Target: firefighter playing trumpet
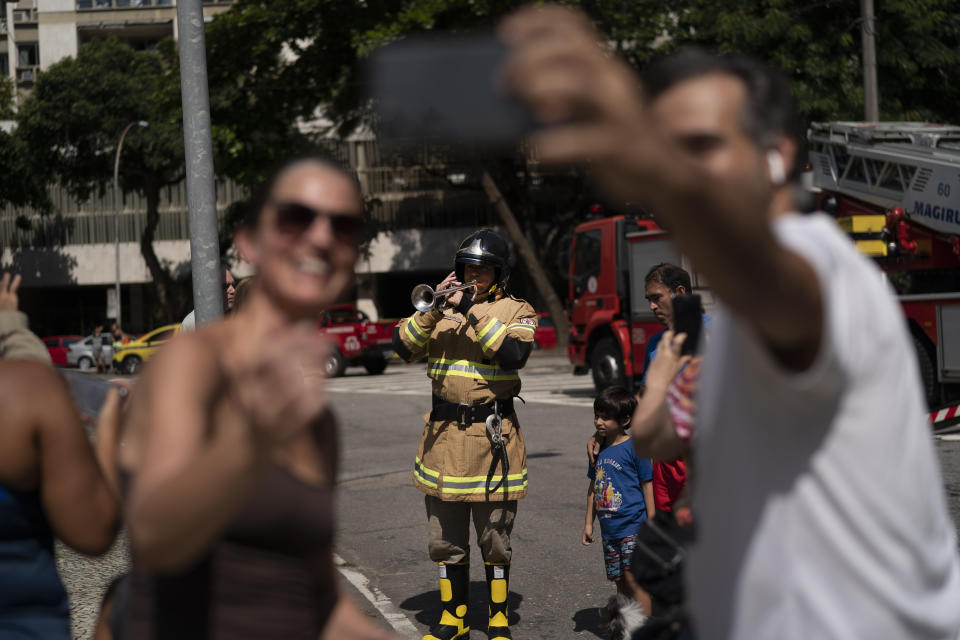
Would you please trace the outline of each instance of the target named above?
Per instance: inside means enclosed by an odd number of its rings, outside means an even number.
[[[485,228],[464,238],[456,254],[454,271],[438,285],[435,308],[417,312],[397,325],[393,339],[395,351],[408,362],[428,357],[428,376],[432,382],[432,407],[419,443],[414,470],[414,485],[424,493],[429,527],[428,549],[431,560],[439,564],[442,615],[423,640],[448,640],[468,636],[469,628],[466,623],[469,577],[469,524],[472,517],[485,567],[490,602],[488,632],[492,640],[510,639],[507,605],[511,556],[510,537],[518,501],[527,491],[526,452],[513,404],[521,388],[518,370],[524,366],[532,348],[537,321],[534,309],[526,302],[505,293],[509,250],[504,238]],[[477,286],[443,295],[442,291],[474,280]]]

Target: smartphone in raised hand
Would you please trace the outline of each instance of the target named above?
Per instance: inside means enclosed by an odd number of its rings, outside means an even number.
[[[534,120],[528,109],[497,82],[498,70],[506,58],[507,50],[491,31],[469,34],[452,34],[417,36],[386,45],[373,53],[369,70],[369,79],[377,115],[377,133],[382,139],[403,142],[465,143],[487,147],[515,147],[534,127]]]
[[[696,353],[699,343],[702,330],[702,304],[700,296],[695,294],[683,294],[672,297],[672,306],[673,328],[675,334],[683,333],[687,336],[681,348],[681,355],[692,355]]]

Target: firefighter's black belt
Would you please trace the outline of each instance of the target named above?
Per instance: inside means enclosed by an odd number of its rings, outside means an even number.
[[[514,413],[513,398],[504,399],[484,404],[462,404],[445,401],[433,395],[433,406],[430,416],[430,421],[455,421],[461,425],[465,425],[483,422],[491,415],[496,413],[501,417],[508,417]]]

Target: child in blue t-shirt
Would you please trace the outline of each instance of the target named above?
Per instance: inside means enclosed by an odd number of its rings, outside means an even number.
[[[582,535],[582,545],[590,545],[593,541],[593,523],[595,516],[599,518],[607,577],[616,583],[618,593],[638,600],[638,588],[629,569],[635,542],[634,536],[643,522],[654,514],[651,461],[636,455],[630,435],[626,433],[637,405],[637,398],[621,387],[608,387],[596,397],[594,404],[594,425],[604,444],[597,455],[595,465],[588,470],[590,481],[585,523]]]

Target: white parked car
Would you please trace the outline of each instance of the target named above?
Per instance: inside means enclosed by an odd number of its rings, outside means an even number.
[[[67,361],[69,365],[77,367],[82,370],[89,370],[95,368],[95,362],[93,356],[93,344],[94,336],[90,335],[82,340],[70,345],[67,352]],[[102,349],[104,361],[109,368],[113,355],[112,335],[105,333],[100,336],[103,345]]]

